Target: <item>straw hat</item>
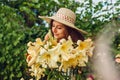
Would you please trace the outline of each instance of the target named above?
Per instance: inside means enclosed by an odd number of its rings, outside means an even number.
[[[120,58],[120,54],[118,54],[114,57],[119,58]]]
[[[49,24],[51,20],[54,20],[59,22],[65,25],[66,25],[71,28],[80,32],[81,33],[87,34],[87,32],[81,29],[77,28],[74,24],[75,24],[76,16],[74,12],[69,9],[65,8],[60,8],[57,12],[56,14],[51,17],[43,16],[39,16],[39,18],[41,18],[45,20],[46,20]]]

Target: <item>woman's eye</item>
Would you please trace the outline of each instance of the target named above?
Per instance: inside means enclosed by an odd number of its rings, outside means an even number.
[[[57,29],[61,29],[63,28],[59,28]]]
[[[60,26],[56,27],[59,29],[62,29],[62,27]]]

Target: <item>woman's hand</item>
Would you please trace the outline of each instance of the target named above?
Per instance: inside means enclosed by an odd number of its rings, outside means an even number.
[[[47,33],[44,38],[45,41],[48,41],[49,39],[49,33]]]

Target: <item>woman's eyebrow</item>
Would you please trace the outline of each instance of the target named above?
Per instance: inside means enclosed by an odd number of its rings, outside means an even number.
[[[65,26],[62,24],[58,24],[60,25],[56,25],[59,26]],[[54,23],[53,25],[55,25]]]

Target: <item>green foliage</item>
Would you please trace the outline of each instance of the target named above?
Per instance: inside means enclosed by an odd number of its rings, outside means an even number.
[[[116,54],[120,54],[120,27],[119,29],[120,25],[120,20],[118,18],[117,21],[115,21],[117,31],[116,32],[115,39],[114,37],[113,44],[113,52],[116,56]]]
[[[3,80],[10,79],[8,80],[13,80],[20,79],[22,77],[26,78],[25,77],[29,74],[26,74],[26,64],[27,64],[25,59],[26,57],[25,58],[26,49],[26,45],[29,40],[33,40],[37,37],[39,37],[43,38],[45,34],[46,31],[47,33],[47,29],[44,29],[44,27],[33,26],[32,28],[26,27],[24,23],[25,22],[23,18],[19,15],[17,14],[15,9],[9,7],[4,5],[1,5],[0,8],[1,8],[0,13],[0,25],[1,23],[0,28],[0,54],[1,52],[0,61],[0,66],[1,64],[0,69],[1,73],[0,74],[0,79]]]
[[[24,21],[21,16],[18,16],[15,12],[15,10],[10,8],[7,6],[2,6],[1,4],[0,9],[1,7],[0,14],[1,12],[0,17],[0,25],[1,23],[0,28],[0,49],[1,47],[0,54],[1,52],[0,61],[0,66],[1,64],[0,69],[1,73],[0,74],[0,79],[5,80],[5,79],[9,79],[12,80],[16,78],[20,78],[23,74],[22,70],[23,71],[26,71],[24,70],[26,65],[25,64],[25,56],[22,55],[25,55],[21,52],[24,52],[25,48],[25,46],[23,46],[24,42],[23,39],[24,41],[25,36],[23,32],[22,33],[22,29],[24,26]]]
[[[80,80],[85,80],[87,76],[85,75],[88,75],[89,71],[86,69],[89,67],[76,67],[78,68],[67,70],[66,72],[60,71],[56,69],[46,69],[46,70],[45,74],[48,75],[44,77],[40,80],[57,80],[59,78],[61,80],[65,80],[63,79],[68,80],[73,80],[71,79]],[[81,72],[82,70],[82,74]],[[81,71],[80,72],[80,70],[81,70]]]

